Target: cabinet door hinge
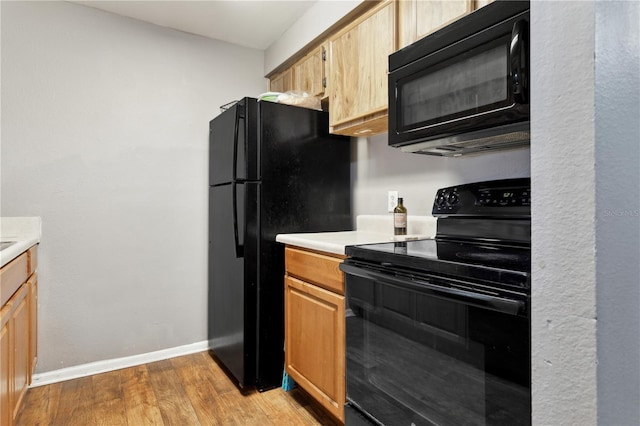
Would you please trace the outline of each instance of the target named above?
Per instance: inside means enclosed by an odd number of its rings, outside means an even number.
[[[322,83],[323,88],[326,88],[327,86],[327,79],[328,78],[324,77],[323,76]]]
[[[325,61],[326,61],[326,50],[323,46],[322,48],[322,60]]]

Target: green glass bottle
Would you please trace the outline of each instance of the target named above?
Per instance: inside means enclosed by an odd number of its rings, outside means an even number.
[[[394,235],[407,235],[407,210],[403,204],[403,198],[399,196],[397,205],[394,209],[393,217],[394,219]]]

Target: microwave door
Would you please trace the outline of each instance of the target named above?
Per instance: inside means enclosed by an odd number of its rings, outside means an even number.
[[[515,23],[510,37],[505,37],[443,65],[436,71],[430,70],[414,80],[409,80],[401,86],[397,99],[413,97],[413,101],[400,103],[402,109],[397,113],[398,128],[406,128],[407,135],[427,135],[424,141],[401,147],[402,151],[444,156],[458,156],[470,153],[519,147],[529,142],[530,136],[528,119],[508,123],[510,117],[518,117],[518,109],[528,118],[527,90],[528,84],[526,49],[526,22],[522,20]]]
[[[514,104],[509,91],[509,51],[510,37],[503,37],[498,40],[444,60],[426,69],[412,73],[397,81],[396,91],[397,95],[397,131],[401,133],[433,132],[439,134],[448,130],[455,131],[460,122],[480,124],[487,115],[503,109],[508,109]]]
[[[460,155],[464,153],[520,146],[529,140],[528,67],[528,12],[520,13],[493,25],[491,21],[490,9],[475,12],[449,26],[444,33],[437,32],[390,56],[391,71],[389,75],[389,144],[405,151],[441,155]],[[489,19],[481,23],[480,18]],[[470,32],[469,28],[475,28],[475,32]],[[400,61],[408,58],[406,64]]]

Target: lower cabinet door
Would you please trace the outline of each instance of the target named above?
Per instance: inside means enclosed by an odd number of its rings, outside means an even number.
[[[37,340],[38,320],[37,322],[38,314],[37,312],[38,308],[38,287],[37,272],[31,275],[28,281],[29,285],[29,314],[30,318],[29,329],[29,360],[30,364],[29,383],[30,384],[37,360]]]
[[[345,386],[345,359],[344,326],[345,318],[344,297],[293,277],[285,276],[285,360],[287,372],[302,388],[318,401],[337,418],[344,421]]]
[[[10,385],[12,377],[11,370],[12,366],[10,352],[11,347],[10,340],[11,336],[10,331],[11,305],[7,304],[0,312],[1,323],[0,334],[0,425],[11,425],[12,421],[13,411],[11,405]]]
[[[23,398],[26,392],[29,382],[31,363],[29,359],[29,347],[30,343],[29,332],[30,321],[29,314],[28,294],[29,290],[27,285],[23,285],[14,296],[14,308],[12,317],[13,327],[12,331],[15,355],[13,364],[14,384],[11,401],[13,412],[12,414],[14,421],[17,416]]]

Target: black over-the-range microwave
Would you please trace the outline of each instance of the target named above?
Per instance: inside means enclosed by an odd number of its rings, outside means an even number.
[[[389,144],[404,151],[443,156],[453,156],[529,145],[530,126],[529,87],[529,1],[506,1],[498,0],[467,15],[455,22],[398,51],[389,56]]]

